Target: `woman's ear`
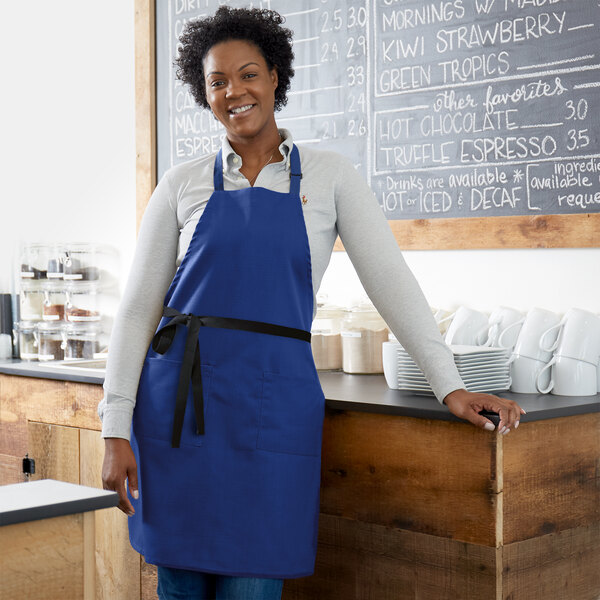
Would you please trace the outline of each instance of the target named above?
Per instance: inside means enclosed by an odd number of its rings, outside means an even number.
[[[278,83],[278,77],[277,68],[278,67],[274,66],[270,73],[274,88],[274,90],[277,89]]]

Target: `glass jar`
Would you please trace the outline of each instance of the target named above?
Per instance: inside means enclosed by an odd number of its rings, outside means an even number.
[[[47,275],[48,245],[39,243],[24,244],[21,254],[20,275],[21,279],[28,279],[33,280],[46,279]]]
[[[100,336],[101,332],[100,327],[97,323],[71,323],[66,326],[64,331],[65,335],[65,360],[95,359],[104,357],[106,354],[101,351]]]
[[[81,322],[100,321],[101,315],[99,304],[100,303],[98,289],[98,285],[93,282],[77,282],[73,281],[65,284],[65,319],[69,322]]]
[[[62,247],[58,244],[53,244],[48,246],[47,259],[47,278],[53,280],[63,280],[63,273],[64,251]]]
[[[64,360],[64,339],[63,324],[54,322],[39,322],[36,327],[38,350],[38,361],[45,361]]]
[[[65,316],[65,310],[66,296],[63,282],[49,280],[42,283],[43,296],[42,317],[44,321],[63,321]]]
[[[389,331],[385,322],[371,303],[363,303],[344,311],[341,328],[343,361],[343,371],[349,373],[383,373],[382,352],[382,344],[388,340]]]
[[[67,281],[101,281],[103,287],[110,287],[116,284],[118,279],[118,255],[115,249],[107,246],[87,243],[70,243],[64,245],[62,254],[63,278]]]
[[[36,329],[36,323],[29,321],[21,321],[16,324],[16,332],[19,342],[19,357],[25,361],[34,361],[38,360],[38,347]]]
[[[317,370],[342,370],[342,351],[341,324],[343,313],[341,307],[325,304],[318,307],[316,315],[311,328],[311,343],[313,355]]]
[[[43,306],[43,300],[44,298],[40,280],[21,280],[19,295],[20,311],[20,319],[24,321],[37,321],[42,320]]]

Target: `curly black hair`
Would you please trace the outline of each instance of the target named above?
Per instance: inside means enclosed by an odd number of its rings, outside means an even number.
[[[174,64],[178,67],[176,74],[179,79],[189,86],[196,103],[205,108],[209,107],[206,96],[203,60],[213,45],[229,40],[243,40],[255,44],[263,55],[270,70],[277,67],[278,85],[275,91],[275,99],[274,110],[279,110],[287,104],[287,95],[294,72],[292,65],[294,57],[292,49],[292,31],[282,26],[284,19],[278,12],[265,9],[232,8],[221,5],[213,17],[189,21],[186,25],[180,37],[179,54]]]

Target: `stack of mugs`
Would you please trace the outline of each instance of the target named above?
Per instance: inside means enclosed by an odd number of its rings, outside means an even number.
[[[488,318],[485,313],[462,306],[453,313],[437,320],[438,326],[443,326],[446,322],[451,321],[447,327],[445,334],[445,342],[450,345],[470,345],[496,347],[507,349],[513,349],[524,321],[523,313],[512,308],[502,306],[495,309]]]
[[[552,350],[543,348],[539,343],[543,340],[547,340],[548,344],[553,345],[558,335],[557,326],[560,322],[560,317],[553,312],[536,307],[531,309],[527,314],[523,326],[512,355],[511,374],[512,381],[511,390],[518,393],[537,393],[538,384],[545,389],[550,381],[550,373],[546,366],[552,358]]]
[[[545,330],[542,334],[538,346],[542,351],[554,353],[552,357],[539,372],[536,381],[537,390],[541,393],[552,393],[557,395],[576,396],[584,396],[595,395],[600,389],[600,317],[590,312],[576,308],[571,308],[558,323]]]
[[[583,396],[594,395],[600,391],[600,316],[579,308],[572,308],[562,317],[550,311],[537,307],[529,310],[525,316],[517,310],[507,307],[498,307],[489,317],[484,313],[462,306],[450,315],[435,314],[440,330],[445,330],[445,341],[449,344],[460,344],[499,347],[511,350],[511,391],[519,393],[549,393],[568,396]]]

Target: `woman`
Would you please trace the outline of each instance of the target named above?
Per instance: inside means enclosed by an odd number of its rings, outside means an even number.
[[[310,575],[314,571],[319,503],[321,431],[325,404],[309,344],[316,294],[338,232],[366,289],[389,326],[423,369],[438,397],[455,414],[489,430],[495,427],[477,412],[483,409],[500,412],[502,432],[517,426],[521,410],[514,402],[464,390],[449,350],[441,338],[424,297],[404,262],[377,202],[348,160],[334,153],[295,147],[290,132],[276,126],[274,112],[285,104],[292,74],[291,32],[281,26],[283,20],[275,11],[219,8],[215,16],[188,23],[181,40],[178,77],[189,86],[199,106],[209,107],[227,131],[221,151],[171,168],[160,181],[150,201],[142,224],[132,270],[113,332],[103,400],[99,408],[106,445],[103,485],[120,493],[120,508],[130,516],[130,542],[149,562],[158,565],[160,598],[280,598],[283,579]]]

